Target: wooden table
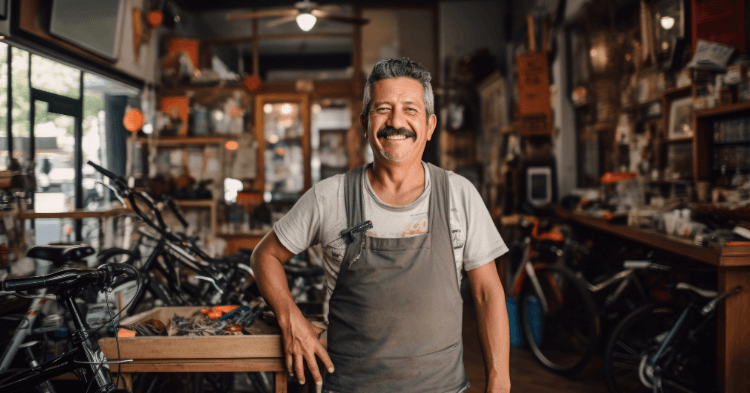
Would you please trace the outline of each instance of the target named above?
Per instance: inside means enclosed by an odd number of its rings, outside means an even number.
[[[287,393],[287,372],[282,358],[238,358],[234,359],[169,359],[135,360],[133,362],[109,366],[113,374],[120,370],[125,381],[125,388],[132,391],[132,382],[130,374],[147,372],[152,373],[177,372],[181,373],[188,372],[274,372],[274,393]]]
[[[660,234],[653,231],[620,225],[614,225],[602,219],[560,209],[556,209],[556,214],[575,223],[599,230],[614,235],[718,267],[718,291],[723,292],[740,285],[744,288],[743,292],[728,298],[720,304],[718,315],[718,349],[717,356],[719,387],[721,392],[730,393],[750,392],[750,246],[745,245],[714,248],[698,246],[685,239]]]
[[[119,337],[119,351],[115,339],[110,337],[100,339],[98,343],[106,358],[112,360],[123,359],[130,359],[134,361],[117,365],[111,365],[110,370],[114,373],[119,372],[123,375],[127,389],[132,390],[131,373],[156,372],[275,372],[275,393],[287,392],[287,373],[284,360],[284,353],[279,329],[259,320],[239,336],[153,336]],[[120,325],[135,325],[155,318],[165,324],[175,315],[190,318],[198,312],[202,307],[158,307],[124,319]],[[321,339],[325,347],[327,337],[324,332]],[[324,324],[313,321],[318,327],[325,328]]]

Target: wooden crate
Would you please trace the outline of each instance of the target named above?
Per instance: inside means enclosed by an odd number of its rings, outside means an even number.
[[[259,358],[280,358],[284,356],[279,328],[268,325],[259,319],[248,331],[250,335],[237,336],[233,335],[223,336],[162,336],[146,337],[140,336],[124,338],[119,338],[119,348],[120,358],[137,360],[148,359],[236,359]],[[202,307],[159,307],[121,320],[122,325],[137,324],[150,319],[156,319],[165,323],[175,315],[186,317],[190,317],[198,313]],[[101,338],[98,343],[106,358],[110,360],[118,359],[118,350],[115,338]],[[324,324],[313,322],[316,326],[324,328]]]

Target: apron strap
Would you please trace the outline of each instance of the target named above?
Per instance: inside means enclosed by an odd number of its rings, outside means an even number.
[[[351,228],[363,221],[362,195],[363,191],[362,184],[363,178],[366,174],[367,164],[345,173],[345,209],[347,217],[347,228]],[[339,276],[347,270],[352,260],[358,256],[363,246],[366,237],[363,233],[356,237],[356,241],[352,242],[347,239],[348,244],[345,253],[339,272]]]

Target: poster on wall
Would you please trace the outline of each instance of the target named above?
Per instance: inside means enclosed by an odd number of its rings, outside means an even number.
[[[541,52],[530,52],[517,56],[519,103],[519,112],[520,116],[519,131],[522,135],[543,135],[551,133],[551,108],[549,90],[549,80],[547,56]]]

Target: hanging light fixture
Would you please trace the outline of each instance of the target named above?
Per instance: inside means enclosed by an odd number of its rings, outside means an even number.
[[[315,16],[307,12],[297,14],[296,21],[299,27],[304,31],[310,31],[316,23],[317,19]]]

